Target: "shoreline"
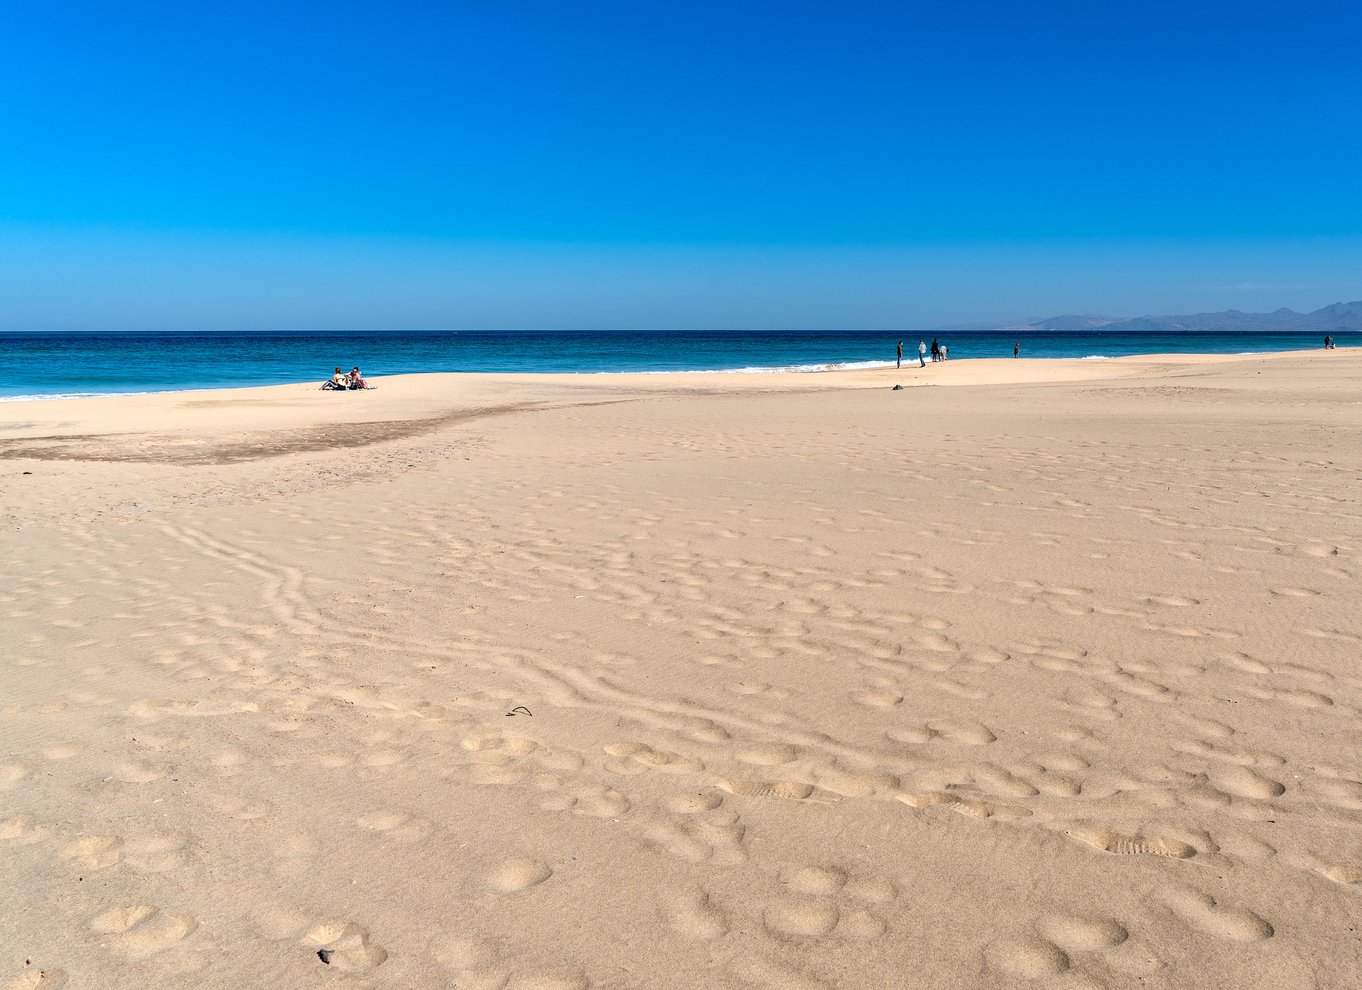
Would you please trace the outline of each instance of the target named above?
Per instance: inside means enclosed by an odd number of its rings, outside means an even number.
[[[1300,358],[1320,352],[1320,347],[1307,350],[1222,353],[1210,352],[1043,358],[959,358],[922,367],[905,360],[900,369],[891,362],[867,364],[858,361],[818,368],[812,365],[696,370],[548,372],[456,372],[434,371],[370,377],[375,384],[436,379],[577,385],[595,383],[598,387],[619,384],[665,388],[671,384],[693,388],[697,384],[735,383],[752,380],[732,390],[740,391],[777,382],[783,387],[807,378],[809,387],[869,387],[862,377],[899,372],[921,373],[932,367],[945,375],[944,368],[987,366],[993,373],[982,376],[964,376],[964,380],[946,380],[942,385],[1018,384],[1111,377],[1103,374],[1068,374],[1050,378],[1050,372],[1113,365],[1123,369],[1146,364],[1161,369],[1248,360]],[[210,397],[215,394],[234,395],[275,390],[280,394],[311,390],[321,391],[317,381],[140,390],[136,391],[0,395],[0,409],[10,405],[141,399],[169,396],[192,395]],[[996,374],[1002,368],[1009,368],[1017,374]],[[1344,354],[1357,348],[1337,348]],[[0,414],[0,428],[6,418]]]
[[[158,471],[286,457],[330,471],[333,458],[379,458],[436,435],[463,434],[483,428],[471,424],[494,417],[613,404],[701,398],[734,401],[747,397],[810,396],[815,403],[838,403],[836,396],[883,393],[883,410],[937,408],[947,423],[970,403],[1001,398],[1029,403],[1065,401],[1092,389],[1158,390],[1200,384],[1208,394],[1226,386],[1205,381],[1208,376],[1239,381],[1256,390],[1271,377],[1314,381],[1327,390],[1348,379],[1320,373],[1327,369],[1357,373],[1355,355],[1309,351],[1255,355],[1156,355],[1093,361],[1062,359],[960,359],[934,365],[832,371],[755,374],[709,373],[515,374],[427,373],[376,378],[374,391],[325,392],[312,383],[0,403],[0,474],[19,474],[21,467],[81,475],[89,463],[159,465]],[[695,411],[722,415],[723,405],[701,405]],[[109,504],[120,504],[116,486],[108,492]],[[907,406],[887,404],[913,395]],[[647,412],[621,414],[620,423]]]

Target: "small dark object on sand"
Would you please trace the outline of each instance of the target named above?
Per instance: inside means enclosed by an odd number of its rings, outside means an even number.
[[[532,717],[532,712],[527,708],[523,706],[517,706],[505,714],[509,717],[520,714]]]
[[[317,953],[318,958],[325,964],[330,964],[333,953],[333,950],[327,949],[320,949]]]
[[[896,391],[899,390],[903,390],[904,386],[901,385],[901,384],[897,384],[891,389]]]
[[[23,471],[22,474],[25,475],[31,475],[34,473],[31,471]]]

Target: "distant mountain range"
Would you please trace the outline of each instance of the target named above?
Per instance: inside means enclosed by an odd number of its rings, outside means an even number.
[[[986,327],[956,327],[951,329],[1062,330],[1155,331],[1296,331],[1323,333],[1347,331],[1362,331],[1362,300],[1348,303],[1336,303],[1308,313],[1300,313],[1284,307],[1270,313],[1247,313],[1239,310],[1183,315],[1142,316],[1133,318],[1087,314],[1071,314],[999,324]]]

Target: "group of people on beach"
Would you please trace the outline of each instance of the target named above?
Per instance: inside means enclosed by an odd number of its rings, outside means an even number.
[[[924,340],[920,340],[917,349],[921,367],[926,367],[926,358],[929,352],[933,363],[948,360],[948,348],[940,344],[938,339],[934,337],[929,350]],[[897,345],[897,363],[896,367],[901,368],[902,364],[904,342],[900,340]]]
[[[1332,335],[1327,335],[1324,339],[1324,349],[1336,349],[1336,343]]]
[[[321,387],[324,390],[345,390],[368,389],[372,387],[362,375],[358,366],[355,366],[349,374],[343,372],[341,367],[336,367],[332,378],[324,382]]]

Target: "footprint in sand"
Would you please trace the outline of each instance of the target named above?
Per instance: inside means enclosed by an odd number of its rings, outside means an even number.
[[[431,823],[400,811],[377,810],[356,818],[356,825],[363,830],[403,844],[411,844],[419,842],[429,837],[433,830]]]
[[[375,968],[387,959],[387,950],[372,942],[368,928],[351,921],[333,921],[313,926],[304,937],[304,943],[315,950],[319,962],[342,972],[363,973]]]
[[[1320,862],[1312,868],[1314,872],[1337,884],[1344,885],[1353,885],[1362,884],[1362,867],[1342,864],[1329,864]]]
[[[869,797],[885,793],[896,793],[901,786],[901,780],[896,774],[880,771],[863,771],[847,770],[835,764],[817,772],[817,781],[819,789],[829,794],[844,797]]]
[[[1058,727],[1054,731],[1054,736],[1065,743],[1094,742],[1098,740],[1097,734],[1090,728],[1079,725],[1067,725]]]
[[[216,812],[229,818],[240,821],[252,821],[265,817],[273,812],[273,807],[266,802],[254,801],[244,797],[217,793],[206,793],[204,797],[205,802]]]
[[[524,737],[497,735],[478,736],[462,739],[460,744],[463,749],[474,752],[511,757],[524,756],[540,748],[538,742]]]
[[[103,912],[90,921],[89,928],[97,934],[115,936],[111,947],[131,958],[145,958],[168,949],[194,932],[198,926],[198,920],[191,915],[166,912],[153,905],[116,906]]]
[[[943,791],[923,791],[897,794],[896,800],[913,808],[920,809],[946,808],[967,817],[1004,820],[1030,817],[1032,812],[1028,809],[999,802],[991,802]]]
[[[991,943],[984,950],[985,961],[988,968],[1011,978],[1035,980],[1056,976],[1067,971],[1083,956],[1104,954],[1125,944],[1130,935],[1124,925],[1111,918],[1055,915],[1040,919],[1036,925],[1037,935],[1008,938]],[[1074,985],[1088,986],[1086,982],[1078,981]]]
[[[106,868],[120,862],[122,858],[124,841],[119,835],[97,835],[84,837],[70,843],[62,849],[62,856],[68,859],[75,865],[86,870],[96,870]]]
[[[1168,836],[1119,832],[1108,828],[1079,828],[1065,829],[1064,834],[1078,842],[1104,852],[1117,855],[1154,856],[1178,859],[1185,859],[1196,855],[1197,849],[1189,844]]]
[[[889,879],[876,875],[853,874],[839,866],[831,865],[811,865],[795,869],[783,878],[787,886],[792,890],[806,895],[828,897],[839,894],[872,904],[886,904],[895,900],[899,894],[895,886]]]
[[[764,925],[774,934],[804,938],[836,938],[859,939],[877,938],[887,931],[887,923],[872,910],[872,906],[888,904],[896,898],[898,892],[889,880],[876,876],[854,876],[836,865],[813,865],[795,869],[783,878],[788,894],[767,906],[763,914]]]
[[[1032,980],[1055,976],[1069,969],[1071,962],[1069,955],[1057,945],[1046,939],[1034,937],[1001,939],[988,945],[984,951],[984,959],[987,967],[1007,977]]]
[[[1286,863],[1294,868],[1315,874],[1336,884],[1344,886],[1353,886],[1362,884],[1362,866],[1340,863],[1308,851],[1301,850],[1282,857]]]
[[[185,833],[156,832],[128,838],[123,845],[124,862],[134,871],[144,873],[164,873],[184,865],[188,861],[190,837]]]
[[[1127,929],[1115,919],[1100,917],[1093,918],[1068,915],[1054,915],[1041,920],[1037,926],[1040,933],[1069,954],[1104,951],[1125,943],[1129,935]]]
[[[1302,556],[1324,558],[1339,555],[1339,547],[1325,543],[1306,543],[1293,548],[1295,553]],[[1282,552],[1282,548],[1278,548],[1278,552]]]
[[[849,697],[853,702],[867,707],[878,708],[891,708],[903,702],[905,698],[904,694],[894,686],[877,686],[871,685],[850,691]]]
[[[820,798],[821,792],[813,785],[800,782],[788,781],[721,780],[715,785],[720,789],[731,794],[744,797],[777,798],[796,801],[811,800],[836,800],[831,794]]]
[[[778,688],[766,682],[759,682],[740,681],[726,685],[729,691],[742,696],[756,696],[775,701],[788,699],[791,693],[788,689]]]
[[[519,893],[530,889],[548,880],[553,874],[553,870],[543,861],[527,856],[507,858],[493,868],[486,877],[486,882],[489,887],[502,893]]]
[[[1038,754],[1033,757],[1036,763],[1043,771],[1052,773],[1059,772],[1075,772],[1089,769],[1091,765],[1089,760],[1076,751],[1049,751]]]
[[[678,814],[695,814],[713,810],[719,807],[723,801],[723,795],[709,791],[699,792],[675,795],[666,799],[662,805],[669,811]]]
[[[1341,776],[1330,776],[1320,779],[1316,779],[1309,784],[1309,789],[1326,801],[1339,807],[1351,810],[1362,810],[1362,782]]]
[[[682,812],[680,817],[657,823],[648,829],[647,837],[665,851],[687,862],[730,866],[745,862],[748,857],[743,841],[747,830],[738,813],[717,807],[714,811]]]
[[[730,930],[730,923],[726,914],[713,900],[707,891],[700,889],[677,893],[667,898],[662,913],[672,928],[684,937],[695,940],[706,941],[723,936]]]
[[[1174,914],[1191,927],[1217,937],[1238,942],[1255,942],[1274,936],[1274,928],[1269,922],[1249,909],[1226,904],[1211,895],[1188,888],[1166,888],[1159,897]]]
[[[43,841],[49,837],[50,831],[47,827],[39,824],[32,816],[22,815],[0,821],[0,842],[12,843],[19,846],[31,845]]]
[[[1211,773],[1210,780],[1217,788],[1233,796],[1258,800],[1264,800],[1279,796],[1285,792],[1285,786],[1279,782],[1244,766],[1237,766],[1230,769]]]
[[[606,762],[606,769],[614,773],[625,775],[636,775],[655,770],[670,773],[695,773],[703,770],[703,764],[698,760],[672,752],[655,749],[643,743],[631,741],[607,745],[603,750],[614,759]]]
[[[1214,759],[1243,766],[1280,766],[1286,762],[1284,757],[1264,751],[1217,743],[1207,739],[1175,740],[1169,747],[1175,752]]]
[[[1146,603],[1171,607],[1193,607],[1202,603],[1198,599],[1185,596],[1162,594],[1147,596],[1139,600]]]
[[[576,790],[556,790],[540,804],[545,810],[564,811],[601,818],[618,818],[628,813],[633,804],[624,793],[607,786],[590,786]]]
[[[1307,689],[1275,688],[1251,689],[1246,693],[1258,699],[1271,702],[1279,702],[1301,708],[1329,708],[1335,705],[1334,698],[1323,693]]]

